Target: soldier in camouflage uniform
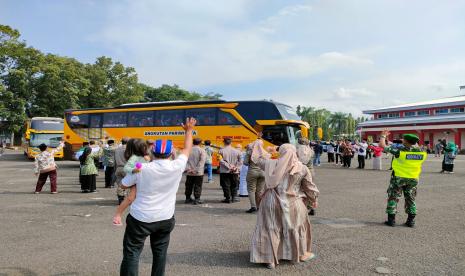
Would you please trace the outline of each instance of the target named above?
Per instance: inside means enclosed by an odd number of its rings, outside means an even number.
[[[387,130],[382,133],[379,145],[384,148],[384,152],[390,153],[394,156],[393,167],[390,183],[387,191],[388,196],[386,212],[388,215],[388,219],[384,224],[391,226],[395,226],[395,217],[397,210],[397,204],[403,192],[405,201],[405,212],[409,215],[405,225],[412,228],[415,224],[415,217],[417,212],[415,200],[418,182],[422,164],[426,159],[426,154],[420,150],[417,144],[419,140],[418,136],[411,134],[404,135],[402,146],[396,147],[386,146],[386,137],[390,134]]]

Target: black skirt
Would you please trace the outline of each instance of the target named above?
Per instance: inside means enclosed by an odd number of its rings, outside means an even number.
[[[92,175],[81,175],[81,190],[84,191],[95,191],[96,189],[96,175],[94,174]]]
[[[443,160],[442,166],[442,170],[445,171],[449,172],[453,172],[454,164],[445,164],[445,163]]]

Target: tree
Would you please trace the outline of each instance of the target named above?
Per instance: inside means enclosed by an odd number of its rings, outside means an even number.
[[[202,94],[185,90],[177,86],[163,85],[159,88],[155,88],[139,83],[137,74],[134,68],[125,66],[119,62],[115,62],[109,57],[98,57],[94,64],[84,64],[75,59],[51,54],[45,54],[36,49],[27,46],[25,42],[20,40],[20,32],[6,25],[0,25],[0,118],[6,122],[7,131],[17,132],[22,128],[27,117],[42,116],[53,116],[62,117],[65,109],[112,107],[127,103],[146,101],[165,101],[184,100],[191,101],[220,99],[222,95],[214,93]]]
[[[33,89],[33,97],[30,102],[30,116],[50,116],[63,117],[64,110],[68,109],[81,107],[80,97],[89,93],[89,82],[86,77],[86,69],[84,65],[74,59],[56,56],[50,54],[45,56],[41,63],[39,76],[34,80]]]
[[[147,102],[179,101],[180,100],[188,101],[211,100],[216,100],[221,98],[222,96],[221,94],[209,93],[204,95],[196,92],[190,92],[186,90],[179,88],[179,86],[175,84],[171,86],[165,84],[160,87],[156,88],[151,87],[147,85],[141,84],[142,89],[144,92],[144,101]]]
[[[6,130],[14,132],[19,131],[24,124],[30,106],[29,103],[32,96],[32,87],[34,77],[38,74],[39,68],[39,64],[42,54],[38,51],[30,47],[26,47],[25,43],[19,40],[19,32],[8,26],[0,25],[0,82],[3,87],[0,96],[0,101],[3,107],[0,111],[0,117],[6,120]]]
[[[325,109],[318,109],[311,107],[297,106],[297,113],[302,119],[310,124],[310,139],[315,140],[318,138],[315,132],[318,127],[321,127],[323,131],[323,139],[327,140],[343,138],[349,138],[353,139],[355,136],[355,131],[358,124],[367,120],[365,117],[359,117],[356,119],[349,113],[337,112],[333,113]]]

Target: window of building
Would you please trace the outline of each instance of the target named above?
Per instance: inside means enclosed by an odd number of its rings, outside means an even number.
[[[202,126],[206,126],[215,125],[216,119],[216,109],[214,108],[203,108],[199,109],[187,109],[186,112],[186,117],[192,117],[196,119],[197,121],[197,125]]]
[[[388,118],[388,114],[378,114],[378,119]]]
[[[389,113],[388,116],[390,118],[396,118],[400,117],[400,114],[398,113]]]
[[[129,112],[128,115],[129,117],[128,122],[128,126],[131,127],[142,127],[153,126],[154,124],[154,112],[152,111],[143,111],[139,112]]]
[[[422,111],[418,111],[417,114],[419,116],[426,116],[430,114],[429,110],[420,110]]]
[[[435,110],[435,113],[438,114],[445,114],[449,113],[449,109],[445,108],[446,109],[439,109]]]
[[[123,112],[111,112],[107,113],[104,113],[103,118],[103,127],[106,128],[122,127],[126,127],[127,125],[127,113]]]
[[[184,111],[185,110],[162,110],[160,111],[156,111],[155,114],[155,126],[179,126],[183,123],[185,118]]]
[[[404,115],[406,117],[411,117],[416,116],[417,113],[414,111],[407,111],[409,112],[405,112]]]
[[[241,123],[231,114],[220,110],[218,113],[218,125],[240,125]]]
[[[450,111],[450,113],[463,113],[465,111],[464,108],[451,108]]]

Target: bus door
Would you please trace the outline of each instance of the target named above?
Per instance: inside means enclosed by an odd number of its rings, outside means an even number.
[[[301,129],[298,125],[270,125],[268,126],[263,126],[263,139],[277,146],[279,146],[285,143],[288,143],[296,145],[297,144],[297,140],[303,136]]]
[[[88,138],[90,140],[98,140],[102,139],[103,133],[102,125],[103,119],[103,115],[101,114],[90,114],[89,119]]]
[[[262,138],[267,141],[273,144],[274,145],[279,146],[286,143],[289,143],[289,132],[288,134],[287,126],[283,125],[268,125],[266,126],[262,126]]]

